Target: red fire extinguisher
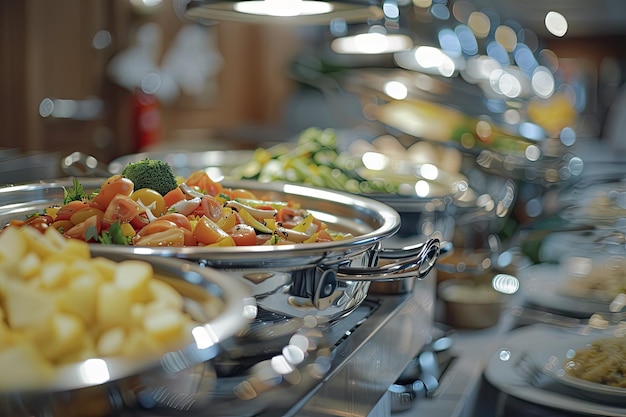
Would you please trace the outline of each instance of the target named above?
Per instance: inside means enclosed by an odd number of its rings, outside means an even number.
[[[137,88],[133,97],[133,105],[134,111],[133,120],[133,124],[135,147],[137,151],[141,151],[147,148],[155,145],[161,141],[162,129],[162,124],[159,100],[154,94],[145,93],[142,89]]]

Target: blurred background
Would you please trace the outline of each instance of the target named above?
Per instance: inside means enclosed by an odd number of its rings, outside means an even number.
[[[270,181],[291,181],[371,196],[395,208],[402,217],[401,229],[385,244],[400,248],[437,235],[448,250],[438,259],[435,276],[422,282],[446,304],[423,303],[436,311],[435,319],[456,328],[481,329],[495,326],[515,293],[525,306],[582,319],[598,311],[607,312],[614,297],[626,295],[626,164],[626,0],[273,0],[236,2],[231,0],[0,0],[0,191],[6,185],[70,175],[60,163],[76,152],[97,158],[109,176],[149,152],[170,163],[178,175],[197,169],[224,168],[225,177]],[[336,9],[316,15],[287,15],[292,5],[332,6]],[[234,4],[267,7],[260,15],[234,10]],[[488,307],[485,321],[471,321],[480,315],[460,307]],[[459,376],[459,383],[476,386],[475,379]],[[457,284],[457,298],[444,296]],[[484,404],[502,404],[499,399]]]
[[[334,2],[341,8],[320,17],[296,18],[217,13],[211,8],[231,1],[151,0],[88,1],[62,0],[51,2],[0,0],[0,183],[24,182],[61,175],[59,160],[73,152],[82,152],[104,163],[144,151],[187,151],[242,150],[294,141],[307,127],[332,128],[338,133],[340,149],[359,156],[369,143],[386,155],[463,174],[491,203],[472,197],[472,207],[485,208],[498,219],[515,218],[511,229],[562,210],[562,189],[596,161],[619,160],[626,148],[622,133],[626,111],[625,79],[626,3],[620,0],[531,0],[526,2],[486,0],[355,0]],[[506,225],[497,224],[496,231],[508,230]],[[348,5],[358,11],[341,12]],[[458,225],[459,212],[451,213]]]
[[[323,77],[343,69],[400,67],[386,55],[364,58],[363,54],[329,54],[328,46],[339,30],[329,25],[283,25],[232,22],[193,21],[185,17],[188,0],[142,0],[101,1],[57,0],[52,2],[0,0],[0,146],[25,152],[46,151],[65,153],[82,150],[104,161],[153,145],[210,149],[254,146],[259,143],[286,140],[307,126],[352,128],[373,122],[363,117],[363,98],[345,91],[350,79],[334,86],[338,79]],[[617,140],[616,121],[608,116],[620,106],[620,89],[624,80],[626,4],[619,0],[553,0],[511,1],[482,0],[464,1],[416,0],[408,5],[401,6],[408,22],[399,19],[394,30],[409,33],[415,45],[433,43],[443,29],[466,25],[471,11],[483,12],[526,37],[526,43],[537,57],[545,50],[558,60],[558,81],[577,89],[578,102],[574,103],[577,136]],[[555,35],[546,28],[546,13],[556,10],[568,20],[565,35]],[[140,123],[140,113],[154,120]],[[479,36],[478,48],[486,47]],[[361,77],[351,81],[361,83]]]

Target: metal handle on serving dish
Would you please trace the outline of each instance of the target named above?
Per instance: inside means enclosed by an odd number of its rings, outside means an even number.
[[[398,261],[375,267],[339,267],[336,274],[337,280],[360,281],[388,281],[406,278],[424,278],[433,268],[441,252],[442,245],[439,239],[433,238],[424,243],[399,249],[384,249],[379,252],[379,258],[384,259],[395,259]]]
[[[61,167],[62,171],[71,176],[87,176],[108,177],[112,175],[108,168],[108,166],[90,155],[80,152],[74,152],[61,160]]]

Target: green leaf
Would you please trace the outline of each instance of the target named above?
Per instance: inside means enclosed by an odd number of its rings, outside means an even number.
[[[114,243],[112,241],[111,235],[106,231],[102,231],[99,237],[99,242],[102,244],[110,244]]]
[[[80,201],[88,198],[81,183],[75,178],[73,178],[73,187],[71,187],[64,189],[64,204],[67,204],[72,201]]]
[[[108,239],[111,239],[107,244],[130,245],[130,237],[124,235],[121,226],[120,222],[114,222],[110,227],[108,231],[102,232],[108,234]],[[101,242],[104,243],[106,242]]]
[[[119,221],[112,223],[109,230],[102,231],[97,240],[102,244],[106,244],[129,245],[132,238],[124,235]]]

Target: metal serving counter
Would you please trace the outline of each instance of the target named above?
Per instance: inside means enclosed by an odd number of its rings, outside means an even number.
[[[298,399],[287,409],[270,409],[259,415],[263,417],[274,416],[321,416],[382,417],[390,415],[389,408],[381,404],[389,387],[394,383],[410,361],[431,338],[435,301],[434,296],[435,274],[432,273],[416,284],[412,292],[401,295],[370,295],[363,306],[346,318],[339,321],[340,326],[328,328],[327,336],[331,340],[336,340],[331,356],[332,365],[328,374],[311,390]],[[350,321],[354,324],[352,328],[345,329]],[[363,309],[372,309],[369,314]]]

